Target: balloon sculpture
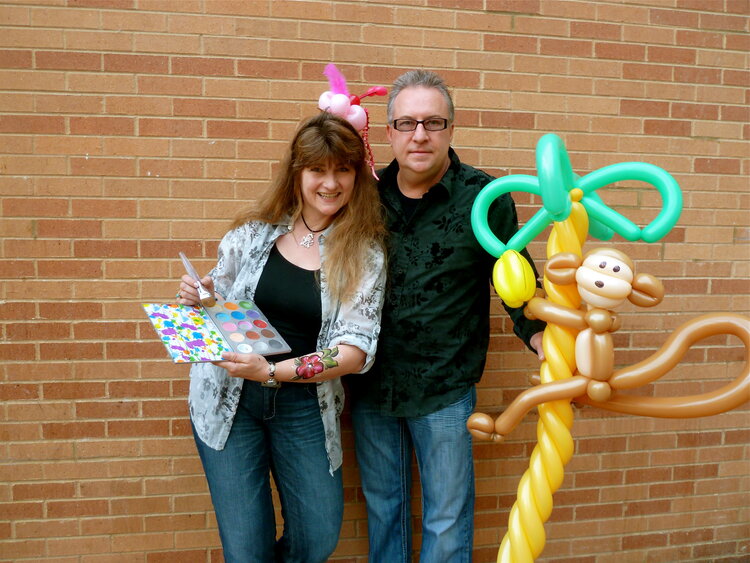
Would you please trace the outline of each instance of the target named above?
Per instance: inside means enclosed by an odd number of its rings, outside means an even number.
[[[640,307],[658,306],[664,295],[663,283],[650,274],[636,273],[632,259],[614,248],[595,248],[584,255],[581,249],[589,230],[594,237],[607,241],[615,231],[629,241],[654,242],[664,237],[675,224],[682,210],[682,195],[676,182],[665,170],[646,163],[633,162],[611,165],[579,178],[573,173],[562,140],[550,133],[539,140],[536,154],[538,177],[517,174],[492,181],[479,193],[472,211],[472,226],[479,243],[498,260],[493,271],[493,283],[500,297],[511,307],[525,304],[525,316],[547,321],[543,343],[545,357],[536,386],[522,392],[496,420],[484,413],[474,413],[466,424],[474,438],[501,442],[531,408],[538,407],[537,445],[532,452],[529,467],[519,482],[517,499],[510,512],[508,530],[499,547],[497,562],[531,562],[542,553],[545,541],[544,524],[552,512],[552,495],[563,482],[563,468],[573,454],[571,401],[618,412],[668,418],[709,416],[730,410],[750,400],[750,369],[747,362],[735,380],[714,391],[698,395],[678,397],[645,397],[620,392],[655,381],[674,367],[693,343],[715,334],[734,334],[750,352],[750,318],[728,313],[707,314],[679,326],[657,352],[635,365],[616,370],[612,335],[622,324],[613,310],[627,300]],[[658,188],[664,206],[652,223],[642,229],[604,204],[594,191],[620,180],[641,180]],[[523,191],[541,196],[543,206],[507,243],[500,242],[490,230],[487,221],[489,207],[496,197],[511,191]],[[551,224],[544,278],[544,296],[537,295],[533,271],[519,251]]]
[[[374,177],[378,179],[374,166],[374,159],[368,138],[369,128],[369,115],[367,110],[361,106],[361,99],[370,96],[382,96],[387,95],[387,88],[380,86],[370,87],[362,96],[351,95],[348,90],[346,81],[344,77],[334,64],[330,63],[324,68],[324,74],[328,77],[330,90],[324,92],[319,96],[318,108],[343,118],[347,120],[358,132],[362,131],[362,137],[368,152],[368,161]]]

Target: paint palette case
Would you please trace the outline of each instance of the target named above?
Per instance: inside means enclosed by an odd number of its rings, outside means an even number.
[[[144,310],[172,359],[176,363],[190,363],[216,361],[221,360],[221,353],[227,351],[272,355],[290,352],[291,348],[256,305],[248,299],[236,301],[217,301],[213,307],[189,306],[172,303],[168,304],[142,303]]]

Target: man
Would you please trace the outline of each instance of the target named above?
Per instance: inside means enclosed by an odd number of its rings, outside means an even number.
[[[480,246],[471,231],[470,212],[475,196],[493,177],[460,162],[450,145],[454,127],[454,107],[444,81],[433,72],[411,70],[397,79],[389,96],[387,136],[396,159],[380,174],[379,188],[389,227],[389,280],[375,367],[370,375],[350,379],[356,450],[367,505],[371,563],[410,563],[412,545],[410,515],[411,457],[415,451],[420,471],[423,504],[421,562],[428,563],[472,561],[474,486],[471,438],[465,424],[476,403],[475,385],[483,373],[489,338],[489,282],[495,259]],[[516,209],[507,193],[490,208],[489,223],[497,237],[506,242],[517,230]],[[524,319],[522,309],[508,309],[516,334],[541,354],[541,331],[545,324]]]

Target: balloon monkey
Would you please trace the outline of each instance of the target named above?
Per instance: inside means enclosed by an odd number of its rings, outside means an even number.
[[[657,398],[626,395],[619,390],[637,387],[658,379],[673,368],[692,344],[714,334],[734,334],[750,351],[750,318],[729,314],[704,315],[677,328],[660,350],[636,365],[614,371],[614,349],[611,335],[620,327],[620,319],[612,310],[627,300],[643,308],[660,304],[665,292],[660,281],[650,274],[635,273],[631,258],[612,248],[598,248],[582,256],[581,248],[589,227],[595,237],[606,240],[616,231],[626,239],[654,242],[668,233],[680,215],[682,200],[677,183],[664,170],[645,163],[625,163],[606,167],[581,178],[573,174],[565,148],[557,135],[544,135],[537,145],[538,178],[520,175],[504,177],[489,183],[477,197],[472,214],[472,226],[481,245],[498,258],[492,280],[500,297],[517,307],[526,302],[525,315],[547,321],[543,342],[546,359],[541,365],[540,384],[521,393],[496,420],[485,414],[475,413],[466,424],[475,438],[501,441],[532,407],[539,406],[538,441],[518,488],[518,499],[511,509],[508,532],[500,545],[497,561],[532,561],[542,552],[545,542],[543,524],[552,512],[552,493],[561,485],[563,468],[572,455],[573,445],[570,430],[573,420],[570,400],[618,412],[661,417],[692,417],[712,415],[735,408],[750,399],[750,370],[747,363],[736,380],[712,392],[686,397]],[[654,185],[662,195],[664,207],[652,224],[642,229],[605,205],[595,194],[597,188],[622,179],[638,179]],[[540,195],[544,206],[505,245],[493,236],[487,224],[487,211],[494,198],[514,189]],[[520,250],[550,223],[554,225],[548,241],[544,283],[546,297],[536,296],[531,270],[517,266]],[[580,310],[582,297],[587,310]]]
[[[612,394],[613,390],[637,387],[658,379],[674,367],[692,344],[706,337],[721,334],[732,334],[740,338],[746,349],[750,349],[750,322],[745,317],[728,313],[701,316],[678,327],[661,349],[638,364],[614,371],[614,350],[611,334],[619,328],[620,320],[611,309],[628,300],[641,307],[651,307],[661,302],[664,292],[661,282],[649,274],[634,275],[632,263],[628,257],[618,250],[603,248],[590,251],[583,261],[574,253],[559,253],[550,258],[545,268],[545,275],[559,284],[576,283],[578,291],[588,305],[588,311],[563,306],[534,296],[525,307],[525,315],[579,331],[575,341],[577,374],[563,382],[551,382],[523,391],[496,420],[483,413],[475,413],[468,423],[469,431],[478,439],[500,441],[516,426],[530,409],[550,400],[568,399],[613,411],[667,418],[681,417],[688,418],[717,414],[737,407],[750,398],[750,369],[747,364],[734,381],[712,392],[686,397],[658,398]]]

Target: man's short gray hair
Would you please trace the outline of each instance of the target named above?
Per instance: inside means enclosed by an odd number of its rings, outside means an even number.
[[[387,104],[387,119],[390,124],[393,120],[393,109],[394,101],[398,94],[403,90],[410,87],[414,87],[435,88],[442,94],[447,103],[449,112],[448,119],[451,124],[454,120],[454,105],[449,91],[443,79],[436,73],[431,71],[418,69],[409,71],[403,74],[396,79],[390,92]]]

